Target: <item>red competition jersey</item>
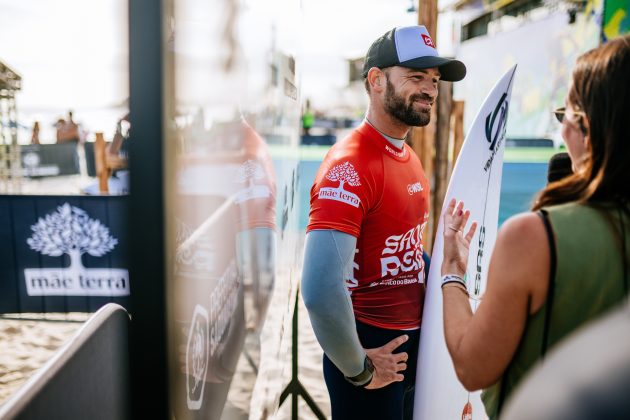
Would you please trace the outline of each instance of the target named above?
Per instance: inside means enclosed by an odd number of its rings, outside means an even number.
[[[396,148],[368,123],[364,122],[353,133],[330,149],[319,169],[311,193],[311,210],[307,231],[334,229],[357,237],[357,248],[355,252],[353,278],[346,279],[352,300],[355,317],[360,321],[377,327],[389,329],[412,329],[420,326],[424,295],[424,273],[422,235],[428,220],[429,202],[429,184],[418,158],[409,146],[405,145],[402,150]]]

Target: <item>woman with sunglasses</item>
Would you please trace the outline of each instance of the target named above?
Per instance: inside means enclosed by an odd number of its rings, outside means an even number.
[[[444,217],[444,257],[441,269],[445,336],[448,349],[460,381],[469,390],[485,389],[482,396],[489,418],[497,418],[503,404],[532,367],[544,357],[545,353],[573,331],[619,304],[628,294],[628,269],[630,239],[630,35],[610,41],[584,54],[577,60],[565,107],[554,112],[562,126],[562,135],[572,162],[573,174],[548,185],[539,193],[531,212],[520,214],[506,221],[499,232],[490,263],[486,291],[476,313],[472,314],[465,281],[470,243],[476,230],[476,223],[467,228],[469,213],[461,202],[451,201]]]

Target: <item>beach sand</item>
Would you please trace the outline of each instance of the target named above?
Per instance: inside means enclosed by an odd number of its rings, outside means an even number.
[[[298,311],[298,328],[299,332],[298,341],[298,347],[299,351],[298,360],[298,378],[300,382],[326,417],[330,419],[330,401],[323,377],[322,366],[323,351],[316,339],[311,326],[306,309],[300,295]],[[317,419],[301,396],[298,399],[298,414],[300,419],[308,420]],[[291,399],[290,395],[279,409],[276,419],[291,419]]]
[[[58,349],[66,343],[82,325],[89,315],[81,313],[63,314],[26,314],[7,314],[0,318],[0,369],[0,404],[4,403],[17,389],[52,357]]]
[[[0,319],[0,406],[14,393],[64,345],[69,341],[91,314],[77,313],[67,314],[7,314]],[[252,397],[257,377],[256,371],[259,367],[260,345],[254,337],[248,337],[245,346],[245,350],[240,357],[222,416],[223,420],[235,420],[273,418],[278,420],[291,418],[291,396],[287,398],[274,416],[259,413],[250,415]],[[322,374],[322,351],[313,334],[305,307],[300,298],[300,305],[298,309],[299,337],[298,341],[299,355],[298,378],[302,384],[326,416],[330,418],[330,405]],[[281,364],[283,367],[281,375],[269,378],[274,382],[272,389],[283,389],[289,383],[291,374],[290,345],[291,336],[287,334],[288,345],[286,357]],[[305,420],[316,419],[303,398],[298,397],[298,417]],[[283,318],[277,309],[275,314],[268,315]]]
[[[283,368],[282,372],[276,371],[279,376],[269,375],[259,363],[260,352],[256,340],[249,337],[244,346],[246,350],[241,355],[221,419],[226,420],[248,420],[271,419],[282,420],[291,419],[292,402],[290,394],[274,414],[264,412],[265,401],[261,401],[261,393],[270,390],[282,390],[290,383],[291,375],[290,342],[289,353],[281,364]],[[300,298],[300,305],[298,312],[299,337],[298,342],[299,353],[298,364],[298,379],[327,418],[330,419],[330,402],[323,378],[322,369],[322,361],[323,351],[315,339],[306,310]],[[298,418],[302,420],[310,420],[317,419],[301,396],[298,399]],[[262,383],[256,383],[257,376],[255,371],[261,369],[261,374],[259,379]],[[276,364],[275,368],[280,371],[280,365]],[[292,337],[288,336],[289,342]]]

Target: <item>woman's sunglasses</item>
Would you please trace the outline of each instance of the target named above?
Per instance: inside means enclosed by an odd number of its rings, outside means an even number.
[[[551,112],[555,115],[555,116],[558,121],[558,122],[562,123],[567,112],[566,107],[561,107]],[[577,115],[584,117],[587,115],[583,112],[577,111],[571,111],[572,114]]]

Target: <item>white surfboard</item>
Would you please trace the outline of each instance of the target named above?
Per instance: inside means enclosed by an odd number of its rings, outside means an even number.
[[[444,201],[433,249],[422,323],[415,393],[414,420],[457,419],[487,419],[480,397],[480,392],[468,393],[459,382],[445,344],[443,325],[442,298],[440,286],[440,271],[443,253],[443,213],[451,198],[464,201],[465,205],[471,212],[470,221],[477,221],[479,226],[471,244],[467,275],[471,306],[474,312],[485,289],[487,269],[497,235],[500,191],[505,140],[505,132],[513,79],[516,68],[516,64],[502,76],[483,103],[467,135],[454,168]]]

